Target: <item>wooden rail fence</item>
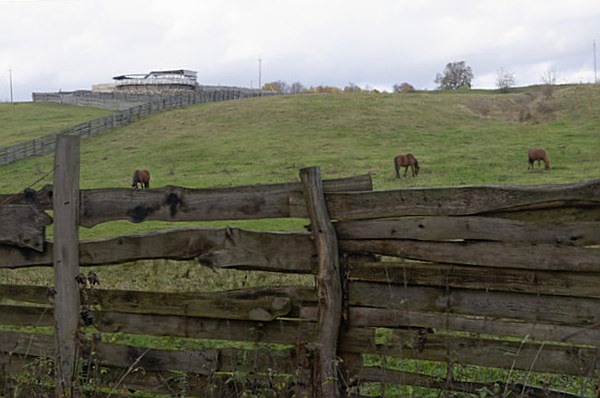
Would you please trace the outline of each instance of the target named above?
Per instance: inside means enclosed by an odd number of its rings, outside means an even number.
[[[47,241],[42,231],[49,222],[43,211],[54,209],[56,233],[60,233],[57,205],[64,202],[55,185],[0,197],[2,226],[18,224],[19,228],[0,227],[0,268],[61,267],[54,286],[0,285],[0,324],[14,327],[0,330],[0,384],[6,393],[48,391],[47,383],[18,384],[23,367],[41,372],[47,362],[62,364],[53,373],[60,396],[127,396],[132,390],[169,395],[232,397],[252,392],[256,396],[301,397],[382,395],[389,386],[414,386],[482,396],[547,397],[598,396],[600,358],[600,180],[548,186],[481,186],[373,191],[369,176],[321,181],[318,168],[302,169],[300,183],[209,189],[193,189],[169,186],[150,190],[101,189],[81,190],[69,204],[79,206],[77,224],[88,227],[114,220],[141,222],[149,220],[190,221],[299,217],[310,219],[309,231],[269,232],[229,228],[184,228],[89,241]],[[80,268],[159,258],[198,261],[198,266],[315,275],[318,287],[276,286],[218,292],[179,293],[117,290],[94,286],[94,275],[72,275]],[[112,343],[103,336],[115,333],[221,340],[262,344],[219,348],[158,349],[141,345]],[[549,382],[552,374],[579,378],[580,390],[567,392]],[[57,299],[67,291],[76,292],[72,300],[80,310],[63,310]],[[53,326],[55,337],[38,332],[15,331],[14,326]],[[77,252],[78,265],[69,271],[56,258]],[[57,349],[56,335],[72,334],[71,348]],[[489,379],[481,369],[504,369],[500,379]],[[79,323],[74,329],[60,330],[75,318]],[[79,384],[63,382],[74,379],[70,367],[77,370]],[[62,228],[74,227],[73,221],[62,221]],[[467,378],[460,370],[475,368]]]

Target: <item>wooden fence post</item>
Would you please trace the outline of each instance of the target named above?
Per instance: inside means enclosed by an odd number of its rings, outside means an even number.
[[[54,189],[53,194],[54,226],[54,266],[55,288],[56,292],[54,304],[56,356],[55,368],[56,372],[55,383],[56,398],[75,397],[79,395],[79,389],[77,385],[76,364],[78,353],[77,333],[80,310],[80,298],[76,278],[79,271],[79,248],[78,229],[79,207],[79,136],[62,135],[57,138],[55,157]]]
[[[313,390],[313,397],[340,397],[340,388],[338,378],[337,355],[337,348],[342,312],[342,290],[340,278],[338,246],[336,233],[330,220],[326,206],[322,181],[318,167],[300,169],[300,175],[304,188],[304,192],[308,213],[311,223],[311,231],[317,248],[319,269],[317,290],[318,304],[318,339],[316,343],[317,355],[317,368],[315,386],[316,390]]]

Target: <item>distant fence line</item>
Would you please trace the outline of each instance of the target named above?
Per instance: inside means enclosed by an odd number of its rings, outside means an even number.
[[[33,93],[33,102],[48,102],[116,110],[114,113],[50,134],[22,143],[0,148],[0,166],[8,165],[19,160],[34,156],[39,156],[54,151],[57,137],[61,135],[77,135],[84,139],[117,127],[135,122],[152,114],[162,111],[205,102],[212,102],[257,97],[277,94],[273,92],[241,88],[219,87],[210,89],[205,88],[192,92],[173,95],[160,95],[113,93],[94,93],[90,91],[82,91],[51,93]]]
[[[154,93],[108,92],[95,92],[88,90],[80,90],[68,92],[46,93],[32,93],[33,102],[48,102],[78,106],[91,107],[118,111],[125,110],[135,106],[151,102],[170,101],[175,97],[192,97],[187,99],[190,103],[209,102],[268,95],[272,95],[274,92],[253,89],[234,87],[206,86],[200,86],[197,90],[193,91],[186,90],[176,94],[170,93],[166,93],[159,89]]]

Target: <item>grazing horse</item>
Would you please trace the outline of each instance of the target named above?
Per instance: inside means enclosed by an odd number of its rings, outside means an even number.
[[[396,174],[396,178],[400,178],[400,168],[405,166],[404,176],[406,177],[407,172],[409,167],[411,168],[412,176],[414,177],[418,175],[420,168],[418,162],[414,156],[410,153],[404,155],[399,155],[394,158],[394,162]]]
[[[136,170],[134,173],[133,178],[132,187],[136,189],[138,189],[138,184],[140,184],[142,188],[149,188],[150,174],[148,170]]]
[[[549,158],[547,153],[544,149],[538,148],[531,148],[528,153],[528,158],[529,164],[528,169],[534,169],[534,162],[537,161],[539,167],[541,161],[544,161],[545,169],[550,169],[550,163]]]

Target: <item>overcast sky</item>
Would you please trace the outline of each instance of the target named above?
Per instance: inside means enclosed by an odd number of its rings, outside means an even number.
[[[90,89],[93,84],[110,83],[115,75],[173,69],[197,70],[199,84],[258,87],[260,69],[263,84],[272,81],[299,82],[306,86],[328,85],[342,88],[352,83],[361,87],[391,91],[394,84],[408,82],[418,89],[436,89],[435,77],[450,62],[464,61],[474,72],[473,88],[494,88],[500,67],[514,75],[517,86],[537,84],[552,70],[560,83],[595,82],[594,41],[600,41],[600,1],[596,0],[330,0],[0,0],[0,101],[9,101],[11,79],[14,101],[31,101],[31,93]]]

